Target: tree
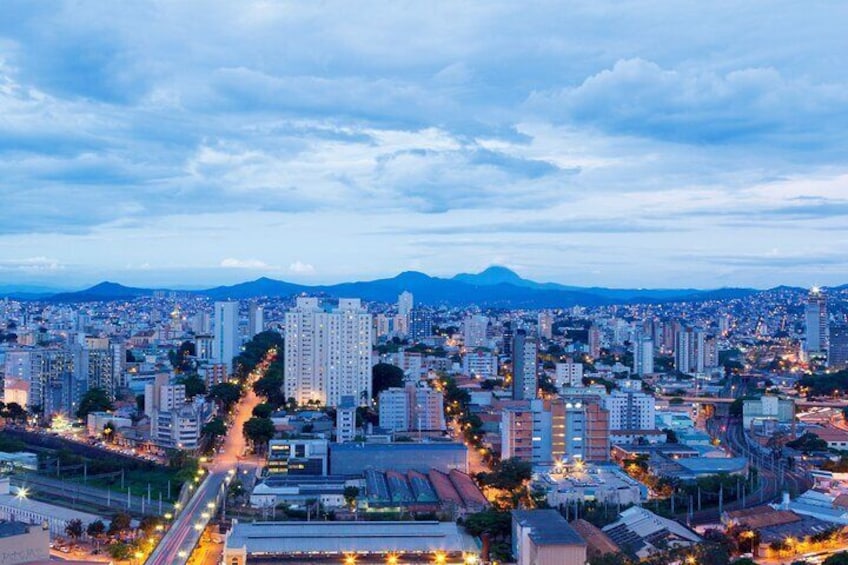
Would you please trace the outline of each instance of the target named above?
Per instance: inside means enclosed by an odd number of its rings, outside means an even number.
[[[213,442],[218,437],[226,435],[227,430],[226,426],[222,418],[216,416],[202,427],[201,434],[207,437]]]
[[[261,418],[269,418],[273,412],[272,406],[266,403],[262,403],[255,406],[252,412],[252,415]]]
[[[105,424],[103,428],[102,434],[105,440],[109,442],[113,442],[115,438],[116,426],[111,420]]]
[[[127,543],[119,542],[107,546],[106,550],[113,559],[121,561],[128,560],[132,557],[132,549]]]
[[[225,382],[214,385],[209,391],[208,397],[213,400],[218,402],[226,413],[228,412],[233,405],[241,398],[242,390],[240,386],[232,383]]]
[[[77,518],[68,521],[65,527],[65,533],[71,538],[76,541],[83,536],[84,530],[82,520]]]
[[[670,429],[664,429],[663,432],[665,432],[667,437],[667,443],[672,444],[676,444],[680,441],[678,441],[678,437],[675,431],[669,428]]]
[[[112,519],[108,531],[109,535],[117,535],[130,529],[131,525],[131,516],[124,512],[118,512]]]
[[[508,512],[501,512],[493,510],[488,510],[469,515],[464,521],[463,526],[469,534],[481,538],[482,544],[482,557],[484,561],[489,561],[489,554],[492,543],[498,541],[505,542],[511,537],[511,514]]]
[[[143,394],[138,394],[140,395],[137,395],[135,399],[136,399],[137,412],[139,414],[143,414],[145,409],[145,395]]]
[[[792,441],[786,443],[787,446],[800,451],[807,453],[815,451],[827,451],[828,445],[826,441],[821,439],[813,433],[808,432],[800,437]]]
[[[198,374],[190,374],[181,377],[176,380],[176,384],[183,384],[185,387],[185,395],[187,399],[192,399],[196,396],[206,394],[207,390],[204,380]]]
[[[262,451],[269,441],[274,437],[275,429],[272,420],[265,418],[259,418],[254,416],[244,423],[243,433],[246,439],[252,443],[257,451]]]
[[[281,371],[273,370],[269,368],[268,372],[254,383],[253,388],[257,395],[264,397],[268,405],[275,409],[278,408],[286,403],[285,395],[283,391],[284,379]]]
[[[148,515],[142,517],[139,523],[139,528],[146,536],[150,536],[154,532],[156,528],[160,523],[159,517]]]
[[[518,489],[525,485],[532,477],[532,466],[530,462],[524,461],[518,458],[515,457],[500,461],[491,473],[481,473],[478,477],[483,484],[496,488],[513,491]]]
[[[383,363],[378,363],[372,367],[372,393],[373,397],[377,398],[380,392],[389,388],[398,387],[403,387],[404,372],[401,368],[394,365]]]
[[[10,419],[14,422],[18,422],[24,420],[26,416],[26,410],[21,407],[21,405],[15,402],[11,402],[6,405],[4,414],[6,418]]]
[[[346,486],[344,489],[343,494],[347,505],[350,509],[354,508],[356,500],[360,493],[360,488],[353,486]]]
[[[588,561],[589,565],[630,565],[634,562],[625,554],[620,552],[616,553],[597,554],[589,558]]]
[[[840,552],[830,556],[824,560],[823,565],[848,565],[848,552]]]
[[[81,399],[77,415],[80,418],[85,419],[89,413],[96,412],[105,412],[112,411],[114,407],[110,398],[105,389],[98,387],[93,387],[84,393]]]
[[[86,533],[93,538],[98,538],[105,534],[106,530],[106,526],[102,520],[96,520],[90,523],[89,523],[86,529]]]

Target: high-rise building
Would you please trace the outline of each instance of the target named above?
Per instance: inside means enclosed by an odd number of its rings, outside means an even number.
[[[411,311],[409,318],[409,337],[414,341],[420,341],[433,335],[432,326],[432,315],[430,311],[422,308],[419,306]]]
[[[403,315],[401,316],[409,317],[414,307],[414,299],[413,294],[407,291],[404,291],[398,296],[397,307],[398,314]]]
[[[501,424],[502,458],[516,457],[533,463],[534,467],[549,468],[563,462],[584,461],[605,461],[609,459],[610,440],[609,427],[609,413],[601,407],[597,397],[588,396],[573,399],[563,398],[548,400],[536,399],[523,406],[512,406],[503,410]]]
[[[336,441],[339,443],[349,442],[354,440],[356,436],[356,412],[358,407],[355,397],[348,395],[342,396],[340,404],[336,407]]]
[[[588,330],[587,342],[589,356],[593,359],[596,359],[600,357],[601,345],[601,334],[600,329],[595,325],[593,324]]]
[[[477,378],[486,379],[493,379],[498,377],[498,364],[497,357],[492,353],[488,351],[474,351],[472,352],[466,352],[463,358],[463,373]]]
[[[442,393],[426,386],[417,386],[412,383],[402,388],[390,388],[381,392],[379,396],[379,421],[380,427],[396,432],[419,432],[444,431],[446,427],[444,416],[444,398]]]
[[[254,302],[250,302],[248,310],[248,338],[252,338],[256,335],[264,331],[264,311],[263,307]]]
[[[674,349],[675,368],[682,373],[687,374],[703,373],[706,367],[707,351],[706,333],[699,328],[685,327],[676,332],[675,336]]]
[[[514,334],[513,345],[513,367],[512,388],[514,400],[527,400],[536,398],[538,385],[537,368],[537,341],[526,336],[525,330],[519,330]]]
[[[655,398],[651,395],[640,392],[614,390],[609,395],[602,398],[602,406],[609,411],[609,429],[614,431],[625,430],[629,431],[642,430],[655,430]]]
[[[848,325],[843,325],[834,326],[830,334],[830,338],[828,359],[828,363],[830,367],[841,370],[848,368]]]
[[[820,288],[815,287],[810,291],[805,308],[805,352],[811,356],[823,356],[828,352],[829,322],[826,296]]]
[[[568,387],[578,387],[583,385],[583,364],[578,362],[564,362],[555,364],[555,383],[557,388]]]
[[[317,298],[298,297],[296,306],[286,314],[285,352],[284,360],[286,397],[296,399],[299,404],[314,401],[332,407],[339,405],[342,396],[353,396],[361,404],[367,403],[371,396],[371,351],[372,345],[371,318],[358,299],[340,299],[337,308],[329,311],[321,308]]]
[[[153,418],[156,413],[162,411],[169,411],[182,407],[186,401],[185,385],[181,384],[170,384],[170,376],[167,372],[155,375],[152,383],[145,384],[144,391],[144,413],[149,417]]]
[[[552,312],[546,310],[540,312],[538,315],[538,338],[543,339],[550,340],[552,337],[554,318]]]
[[[503,323],[502,344],[502,352],[506,357],[511,358],[512,354],[512,345],[514,334],[513,322],[508,320]]]
[[[488,342],[487,335],[488,319],[485,315],[478,314],[466,316],[463,323],[464,343],[466,350],[479,347],[488,347]]]
[[[238,302],[215,302],[213,315],[214,333],[212,352],[212,359],[227,366],[228,373],[232,373],[233,364],[233,358],[237,355],[239,347],[238,317]]]
[[[654,373],[654,341],[648,336],[638,335],[633,344],[633,372],[637,375],[642,376]]]

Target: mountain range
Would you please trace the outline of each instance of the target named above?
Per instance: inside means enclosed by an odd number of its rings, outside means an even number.
[[[488,307],[519,308],[541,308],[568,307],[576,305],[593,306],[628,303],[649,303],[724,299],[745,297],[760,291],[748,288],[724,288],[711,290],[685,289],[624,289],[568,286],[556,283],[542,283],[523,278],[507,267],[493,266],[479,273],[462,273],[450,278],[441,278],[414,271],[403,272],[392,278],[324,285],[304,285],[264,277],[248,282],[199,290],[181,291],[205,296],[217,300],[262,297],[289,297],[303,293],[331,297],[357,297],[368,301],[395,302],[398,294],[406,290],[414,294],[417,304],[460,306],[472,304]],[[155,290],[169,290],[128,287],[114,282],[102,282],[90,288],[73,292],[5,292],[8,296],[24,300],[40,300],[69,303],[126,300],[152,295]]]

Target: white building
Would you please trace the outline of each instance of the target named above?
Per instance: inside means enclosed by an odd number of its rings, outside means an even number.
[[[568,387],[580,387],[583,383],[583,364],[578,362],[555,363],[555,381],[557,388]]]
[[[396,432],[443,431],[447,428],[444,417],[444,398],[442,393],[426,386],[417,386],[410,384],[403,388],[390,388],[380,393],[379,398],[379,423],[380,427]]]
[[[337,308],[327,312],[320,307],[318,299],[302,297],[297,299],[296,307],[286,314],[285,357],[285,392],[287,398],[293,397],[300,403],[315,401],[333,407],[339,404],[342,396],[354,396],[360,404],[371,398],[371,378],[372,318],[362,306],[359,299],[340,299]]]
[[[552,338],[554,317],[551,311],[541,311],[538,315],[538,338],[549,340]]]
[[[488,323],[488,318],[480,314],[474,314],[466,317],[463,322],[463,327],[464,343],[466,350],[479,347],[487,347],[488,343],[487,335]]]
[[[635,340],[633,346],[633,370],[634,374],[641,376],[654,373],[654,347],[653,340],[646,336],[639,335]]]
[[[473,352],[467,352],[463,357],[463,373],[472,376],[483,379],[493,379],[498,377],[498,365],[497,358],[493,353],[486,351],[475,351]]]
[[[655,404],[656,400],[653,396],[640,392],[614,390],[607,396],[602,398],[602,405],[609,413],[609,430],[655,430]]]
[[[239,347],[238,319],[238,302],[214,302],[214,335],[212,353],[213,360],[226,365],[228,373],[232,373],[232,366],[233,358],[237,355]]]
[[[815,287],[810,291],[805,308],[805,350],[808,354],[815,355],[822,355],[828,351],[829,326],[827,302],[826,296],[820,288]]]
[[[355,397],[351,396],[343,396],[336,410],[336,441],[341,443],[355,440],[356,434],[356,417],[357,405]]]
[[[204,410],[198,405],[190,405],[176,409],[156,412],[151,419],[151,441],[158,446],[162,447],[192,450],[198,447],[202,428],[205,422]]]
[[[252,338],[256,335],[264,331],[264,312],[263,307],[254,302],[251,302],[248,310],[248,337]]]
[[[513,399],[517,400],[526,399],[532,399],[536,397],[538,384],[537,369],[537,339],[528,338],[524,330],[518,330],[515,334],[513,340]]]
[[[170,380],[170,375],[166,373],[160,373],[155,376],[153,382],[145,384],[144,391],[145,402],[144,407],[145,415],[152,418],[155,413],[161,411],[169,411],[183,406],[186,400],[185,389],[185,385],[181,384],[169,384]]]

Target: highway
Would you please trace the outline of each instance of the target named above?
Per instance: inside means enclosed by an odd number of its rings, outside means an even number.
[[[260,464],[260,460],[242,457],[246,447],[243,431],[244,423],[251,418],[253,409],[262,401],[253,391],[252,384],[265,373],[273,355],[269,353],[265,360],[260,364],[248,380],[246,392],[235,408],[233,420],[220,452],[207,467],[209,473],[198,485],[195,493],[176,517],[172,525],[146,561],[147,565],[160,565],[185,564],[201,537],[203,530],[215,513],[218,496],[221,491],[229,482],[230,477],[236,474],[238,468],[253,470]]]

